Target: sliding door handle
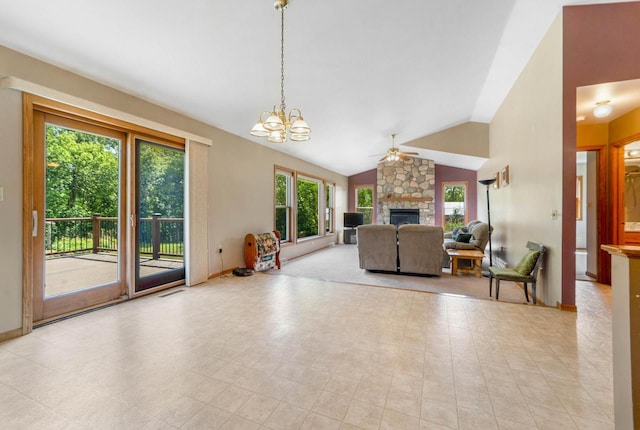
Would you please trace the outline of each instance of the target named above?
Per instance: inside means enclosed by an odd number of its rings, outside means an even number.
[[[33,210],[32,213],[32,237],[36,237],[38,233],[38,212],[37,210]]]

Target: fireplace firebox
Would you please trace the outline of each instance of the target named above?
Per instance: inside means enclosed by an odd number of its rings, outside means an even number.
[[[399,226],[405,224],[419,224],[420,215],[419,213],[419,209],[395,209],[391,208],[390,211],[390,223]]]

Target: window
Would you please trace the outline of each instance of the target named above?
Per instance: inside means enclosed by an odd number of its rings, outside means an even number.
[[[300,239],[335,234],[335,204],[336,184],[327,180],[315,177],[282,167],[276,166],[274,175],[275,215],[275,229],[280,232],[282,241],[294,243]]]
[[[464,225],[468,222],[467,218],[466,205],[467,190],[468,182],[442,182],[442,195],[443,199],[442,210],[442,223],[444,231],[452,231],[454,227]]]
[[[335,227],[334,224],[334,217],[335,211],[334,207],[335,195],[335,184],[327,183],[325,187],[326,202],[325,209],[325,233],[332,233]]]
[[[355,207],[356,212],[360,212],[364,214],[364,224],[373,224],[373,185],[361,185],[356,187],[355,191],[356,209]]]
[[[280,233],[282,241],[288,241],[292,240],[291,235],[292,192],[292,180],[293,176],[292,172],[277,170],[275,176],[275,229]]]
[[[320,196],[322,181],[302,176],[297,176],[296,186],[297,198],[297,239],[319,235],[320,205]]]

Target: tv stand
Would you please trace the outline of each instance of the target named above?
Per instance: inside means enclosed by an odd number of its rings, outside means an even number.
[[[343,240],[344,244],[357,244],[357,232],[356,228],[345,228],[343,235]]]

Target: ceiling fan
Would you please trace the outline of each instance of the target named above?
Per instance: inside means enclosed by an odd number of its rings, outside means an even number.
[[[386,155],[378,161],[399,161],[397,160],[407,161],[411,159],[410,155],[411,156],[420,155],[416,152],[400,152],[399,148],[395,147],[395,138],[398,133],[393,133],[395,134],[391,134],[392,140],[392,147],[388,149]]]

